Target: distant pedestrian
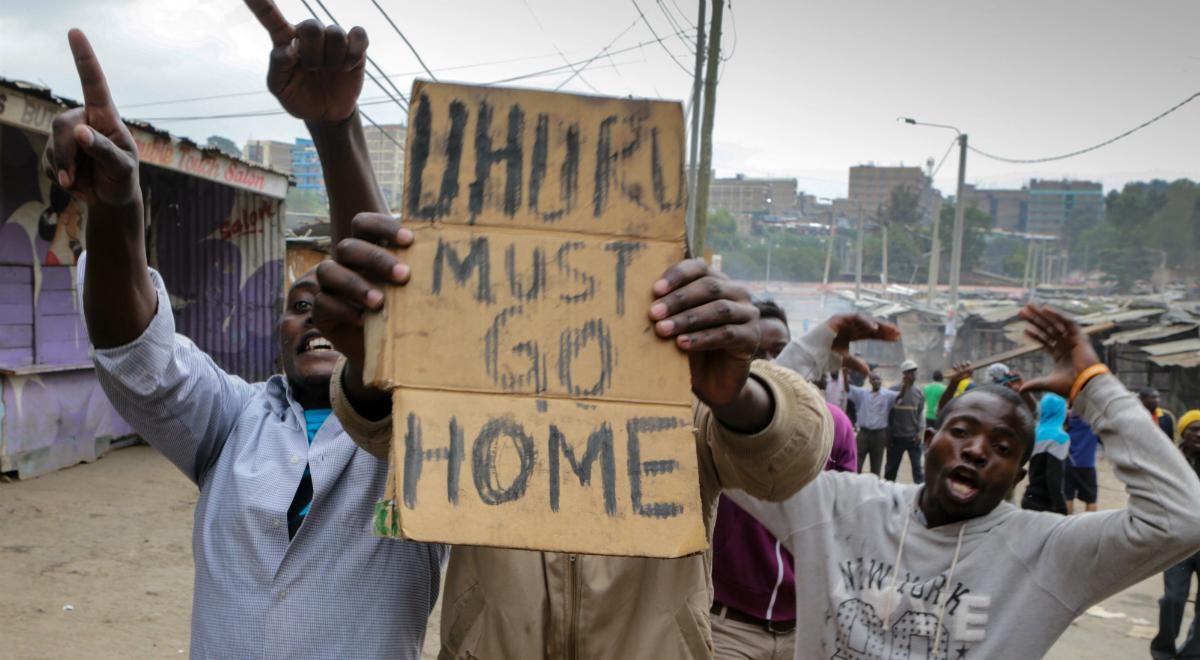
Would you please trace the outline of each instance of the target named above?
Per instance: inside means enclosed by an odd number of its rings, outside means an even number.
[[[1085,503],[1085,511],[1090,512],[1097,511],[1098,491],[1096,465],[1096,454],[1098,443],[1098,437],[1083,418],[1071,409],[1067,421],[1067,432],[1070,437],[1069,460],[1064,483],[1064,492],[1068,514],[1074,513],[1074,501],[1077,499]]]
[[[1152,657],[1156,660],[1171,660],[1189,658],[1200,658],[1200,602],[1195,606],[1193,622],[1182,647],[1175,647],[1187,604],[1193,574],[1200,576],[1200,551],[1168,569],[1163,573],[1164,594],[1160,601],[1159,630],[1150,647]],[[1200,476],[1200,410],[1191,410],[1181,417],[1177,429],[1181,440],[1179,449],[1198,476]]]
[[[913,484],[923,484],[922,461],[923,448],[922,440],[926,423],[926,407],[923,391],[915,385],[918,366],[914,361],[906,360],[901,364],[902,382],[890,388],[898,394],[889,416],[887,455],[884,479],[895,481],[900,464],[905,454],[909,455]]]
[[[1174,439],[1175,435],[1175,421],[1172,414],[1168,411],[1160,407],[1160,394],[1158,390],[1154,388],[1144,388],[1138,392],[1139,398],[1143,405],[1151,415],[1158,426],[1168,438]]]
[[[888,426],[891,410],[897,399],[899,392],[882,388],[882,379],[876,371],[872,370],[868,377],[870,388],[851,385],[849,389],[849,401],[854,404],[857,415],[858,435],[857,439],[858,469],[861,474],[864,462],[869,458],[870,471],[877,476],[882,476],[883,460],[888,437]]]
[[[1021,508],[1036,511],[1050,511],[1066,515],[1067,511],[1063,483],[1066,462],[1070,445],[1070,437],[1064,429],[1066,418],[1066,399],[1054,393],[1046,393],[1041,399],[1039,409],[1039,420],[1035,434],[1036,439],[1029,465],[1029,483],[1021,502]]]
[[[923,389],[923,393],[926,404],[926,427],[932,427],[937,418],[938,403],[947,388],[944,378],[943,372],[939,370],[935,370],[932,375],[932,382],[928,383]]]

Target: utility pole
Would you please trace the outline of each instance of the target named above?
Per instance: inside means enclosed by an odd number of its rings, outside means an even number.
[[[716,89],[720,59],[720,43],[724,4],[725,0],[716,0],[713,5],[704,87],[703,120],[701,131],[700,161],[695,202],[694,245],[695,256],[703,256],[706,234],[709,193],[712,175],[712,134],[714,121]]]
[[[830,221],[830,231],[827,245],[823,275],[823,285],[827,286],[829,282],[832,255],[836,239],[836,235],[837,225],[835,213],[833,209],[833,205],[831,200]]]
[[[886,288],[888,285],[888,241],[889,235],[888,231],[889,223],[885,220],[882,224],[882,266],[881,279],[882,285]]]
[[[856,257],[855,294],[856,301],[860,300],[863,270],[863,253],[865,226],[864,214],[860,202],[858,208],[857,238]]]
[[[968,147],[968,135],[962,132],[959,136],[960,151],[954,227],[951,259],[950,282],[950,310],[957,311],[958,298],[962,260],[963,223],[966,203],[965,196],[965,184],[966,162]]]
[[[929,270],[928,281],[928,291],[927,298],[929,303],[932,304],[936,295],[936,291],[940,276],[940,212],[933,214],[932,229],[932,237]]]
[[[696,188],[697,182],[701,99],[702,89],[705,41],[706,0],[699,0],[695,65],[691,106],[691,122],[689,152],[688,189],[688,198],[691,202],[688,207],[686,225],[689,232],[689,245],[695,245],[694,231],[696,222]]]

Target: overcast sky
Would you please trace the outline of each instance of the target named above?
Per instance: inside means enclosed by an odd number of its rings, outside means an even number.
[[[909,0],[736,0],[725,21],[725,56],[717,99],[714,160],[719,173],[798,177],[801,188],[822,196],[844,195],[848,167],[858,163],[919,165],[946,152],[952,132],[897,123],[898,115],[960,126],[980,150],[1020,158],[1054,155],[1093,144],[1137,125],[1200,90],[1200,3],[1195,0]],[[269,39],[240,1],[231,0],[0,0],[0,76],[43,83],[62,96],[80,96],[65,34],[74,25],[87,31],[107,72],[116,99],[127,117],[147,118],[196,116],[276,109],[274,98],[262,92],[200,102],[138,105],[201,96],[263,91]],[[571,61],[590,59],[624,31],[611,50],[651,43],[595,62],[562,89],[685,100],[690,93],[693,57],[683,39],[668,36],[660,46],[638,15],[637,5],[660,36],[675,32],[665,11],[686,31],[695,20],[695,0],[611,0],[380,0],[432,69],[445,80],[488,82],[564,65],[560,52]],[[1145,178],[1200,178],[1200,103],[1199,99],[1160,122],[1109,148],[1061,162],[1031,166],[998,163],[973,155],[968,160],[968,182],[1015,188],[1031,177],[1101,179],[1107,189]],[[419,64],[369,0],[323,0],[343,25],[362,24],[371,35],[370,53],[407,93]],[[242,144],[250,137],[290,140],[305,133],[302,124],[285,116],[189,121],[155,119],[156,125],[200,141],[216,132]],[[366,108],[378,122],[404,121],[403,112],[390,103]],[[952,194],[957,164],[953,154],[937,175],[936,186]],[[572,74],[560,71],[516,84],[554,89]],[[295,22],[309,16],[299,0],[278,0],[285,15]],[[383,94],[368,81],[363,99],[379,99]]]

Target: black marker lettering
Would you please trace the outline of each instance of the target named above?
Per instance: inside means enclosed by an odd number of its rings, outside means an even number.
[[[518,300],[530,301],[536,299],[542,291],[545,285],[546,271],[546,257],[542,248],[538,247],[533,249],[532,256],[532,270],[527,288],[522,286],[521,278],[517,271],[516,263],[516,244],[511,244],[506,248],[505,259],[505,264],[511,295]]]
[[[493,165],[500,161],[506,162],[506,179],[504,189],[503,212],[510,217],[514,216],[520,205],[522,190],[523,162],[522,135],[524,124],[524,113],[515,103],[509,111],[505,148],[492,150],[491,124],[493,109],[485,102],[481,102],[476,126],[475,143],[475,180],[470,184],[469,207],[472,224],[483,209],[487,185]]]
[[[584,248],[586,244],[580,241],[570,241],[562,244],[556,252],[556,262],[560,275],[568,277],[584,286],[583,290],[573,294],[559,294],[562,301],[569,303],[576,303],[590,300],[594,297],[597,286],[594,277],[575,268],[568,263],[567,256],[573,251]]]
[[[560,382],[572,396],[600,396],[611,386],[613,368],[615,361],[615,351],[610,332],[601,319],[590,319],[579,330],[564,329],[560,335],[559,357],[558,364]],[[574,361],[588,344],[594,342],[598,355],[599,375],[592,387],[585,389],[575,384],[572,366]]]
[[[678,462],[671,460],[642,462],[640,456],[641,442],[640,433],[651,433],[678,428],[682,424],[680,419],[668,417],[635,417],[627,421],[628,446],[627,455],[627,466],[630,482],[632,509],[638,515],[657,518],[670,518],[680,515],[684,507],[678,503],[658,502],[642,504],[642,476],[672,473],[678,467]]]
[[[561,481],[559,465],[560,453],[566,460],[572,471],[579,480],[581,486],[589,487],[593,464],[600,458],[601,481],[606,513],[610,516],[616,515],[615,472],[612,429],[607,423],[603,424],[589,435],[585,452],[582,460],[576,461],[574,449],[556,425],[551,424],[549,441],[550,505],[552,511],[557,512],[559,507]]]
[[[472,456],[474,483],[481,499],[485,504],[497,505],[516,500],[523,496],[534,467],[537,453],[533,438],[528,435],[520,424],[507,418],[489,420],[482,428],[474,443]],[[501,487],[497,470],[497,442],[502,434],[512,440],[520,457],[520,472],[507,487]]]
[[[616,241],[605,245],[605,250],[609,252],[615,252],[617,256],[615,267],[616,297],[616,315],[623,318],[625,308],[626,271],[628,267],[632,262],[634,254],[646,246],[642,242]]]
[[[460,257],[453,244],[439,238],[437,251],[434,262],[432,289],[433,295],[440,295],[442,290],[444,264],[448,265],[456,282],[460,285],[465,285],[470,277],[472,270],[477,269],[479,277],[475,300],[490,304],[494,302],[490,280],[490,250],[487,236],[480,236],[470,239],[470,251],[465,259]]]

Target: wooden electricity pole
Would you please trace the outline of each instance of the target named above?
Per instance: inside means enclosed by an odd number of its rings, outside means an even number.
[[[701,131],[700,160],[696,197],[694,201],[695,213],[693,256],[702,257],[704,253],[706,236],[709,194],[712,176],[712,135],[714,119],[716,88],[719,71],[721,30],[724,4],[725,0],[716,0],[713,5],[704,89],[703,121]]]

